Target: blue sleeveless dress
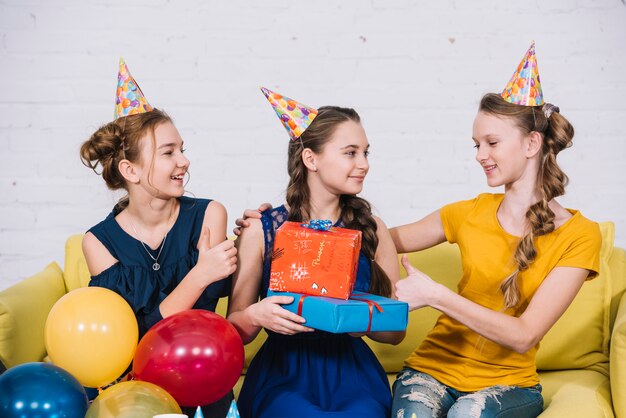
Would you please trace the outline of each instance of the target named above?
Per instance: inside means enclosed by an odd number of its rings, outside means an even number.
[[[318,417],[351,418],[361,417],[382,418],[388,417],[391,411],[391,394],[386,374],[374,354],[363,340],[346,334],[335,334],[319,331],[288,336],[268,331],[268,338],[250,364],[238,401],[241,418],[301,418]],[[272,251],[276,229],[287,219],[288,214],[284,205],[261,214],[265,240],[265,254],[260,297],[266,297],[269,284]],[[370,286],[371,266],[369,260],[360,254],[355,290],[368,292]]]
[[[129,303],[137,318],[139,329],[139,340],[154,324],[163,319],[158,306],[174,289],[195,265],[198,260],[197,244],[200,234],[206,209],[211,200],[179,197],[180,208],[178,216],[167,237],[155,251],[146,245],[147,250],[156,258],[159,253],[158,261],[161,267],[156,271],[151,267],[154,263],[140,242],[125,232],[114,218],[119,212],[114,209],[104,220],[89,230],[107,249],[118,262],[96,276],[92,276],[89,286],[103,287],[114,291],[120,295]],[[231,283],[230,277],[207,286],[192,308],[214,311],[220,297],[229,295]],[[223,418],[226,414],[232,397],[232,393],[210,406],[202,408],[205,417],[216,417]],[[195,409],[184,408],[183,412],[193,416]]]

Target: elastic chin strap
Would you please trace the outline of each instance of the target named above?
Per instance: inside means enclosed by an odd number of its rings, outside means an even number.
[[[125,133],[126,117],[123,117],[123,123],[121,129],[123,134],[121,142],[121,146],[122,154],[123,159],[126,159],[125,148]]]

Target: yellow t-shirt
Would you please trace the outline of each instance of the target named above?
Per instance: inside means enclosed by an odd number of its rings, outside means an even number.
[[[433,328],[419,347],[405,361],[406,366],[429,374],[444,384],[463,392],[471,392],[495,385],[509,385],[528,388],[539,383],[535,362],[535,357],[539,344],[522,355],[483,337],[447,315],[442,314]],[[450,243],[459,243],[462,261],[463,276],[458,285],[458,294],[483,306],[498,311],[504,307],[503,294],[498,290],[501,283],[515,268],[513,254],[520,238],[508,234],[500,225],[496,215],[504,194],[482,194],[474,199],[451,204],[443,207],[440,212],[446,238]],[[601,237],[598,224],[583,217],[580,212],[567,209],[574,215],[552,233],[535,238],[536,258],[529,268],[518,276],[522,308],[527,305],[542,282],[552,269],[558,266],[575,267],[590,270],[588,279],[596,277],[599,270],[599,256]],[[505,312],[511,315],[515,314],[512,309]]]

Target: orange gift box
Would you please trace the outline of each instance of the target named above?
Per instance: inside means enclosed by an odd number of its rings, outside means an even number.
[[[343,228],[333,227],[326,231],[314,230],[303,226],[297,222],[285,222],[277,229],[274,243],[269,288],[274,291],[289,292],[343,299],[348,299],[354,287],[361,243],[361,231]]]

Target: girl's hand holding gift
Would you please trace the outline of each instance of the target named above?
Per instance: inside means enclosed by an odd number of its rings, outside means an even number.
[[[305,322],[304,318],[285,309],[280,305],[293,303],[293,297],[289,296],[270,296],[249,307],[251,320],[256,326],[260,326],[280,334],[291,335],[302,332],[310,332],[314,331],[313,329],[302,325]]]

